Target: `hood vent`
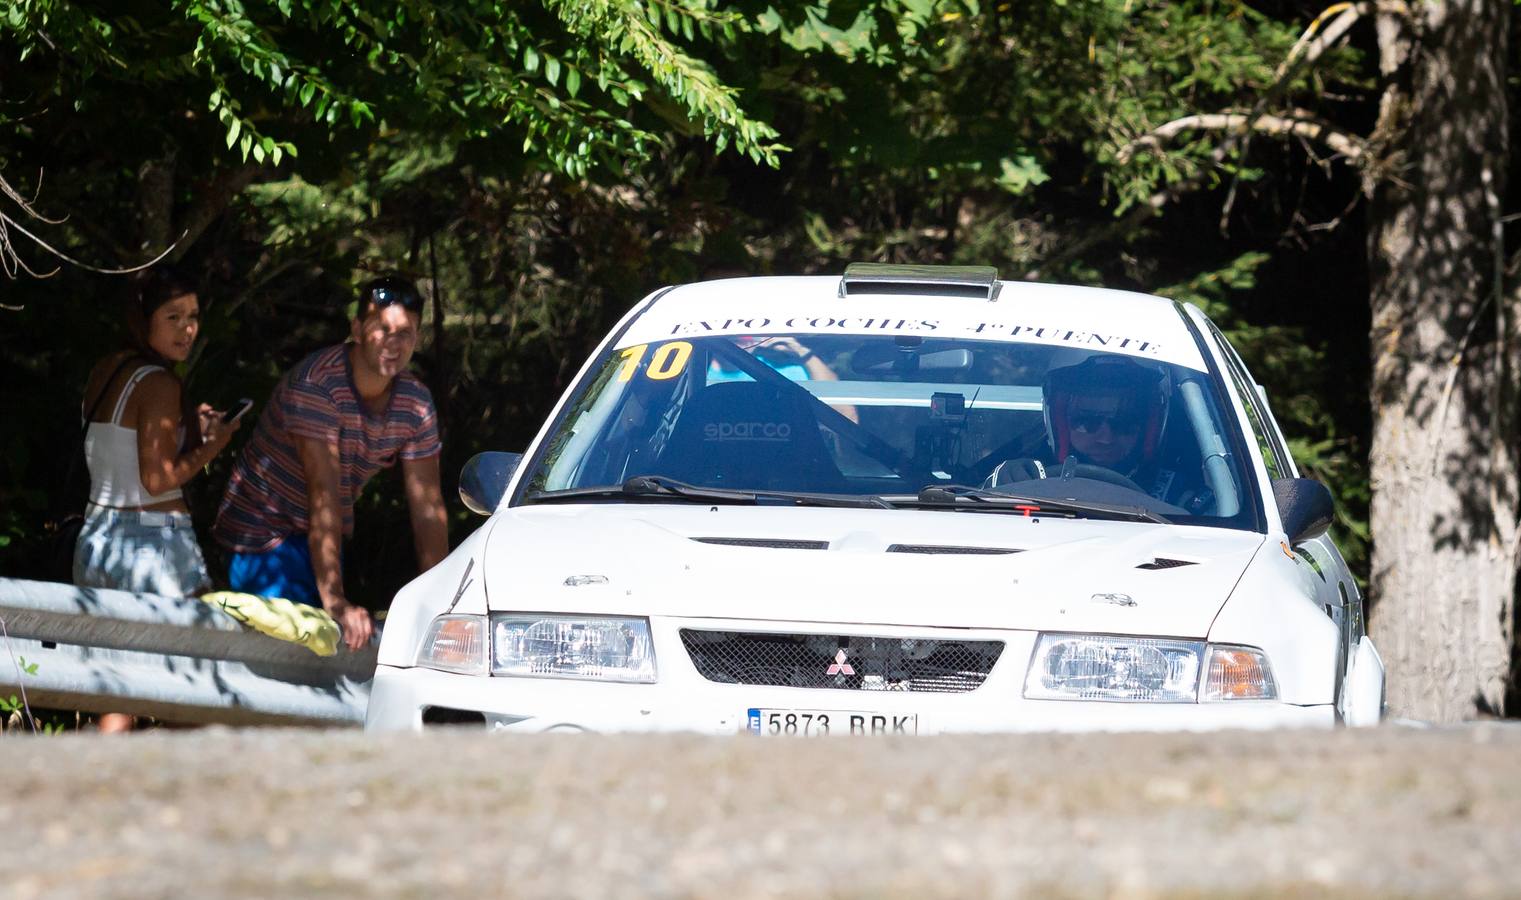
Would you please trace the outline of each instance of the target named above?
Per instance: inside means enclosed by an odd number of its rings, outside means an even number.
[[[1136,568],[1146,570],[1161,570],[1196,565],[1196,562],[1169,558],[1158,557],[1149,562],[1138,565]]]
[[[718,545],[772,549],[813,550],[827,550],[830,544],[826,541],[751,538],[708,537],[695,537],[690,539],[701,543]]]
[[[886,550],[890,553],[981,555],[1003,555],[1023,552],[1019,549],[1011,548],[943,545],[907,544],[892,544]]]

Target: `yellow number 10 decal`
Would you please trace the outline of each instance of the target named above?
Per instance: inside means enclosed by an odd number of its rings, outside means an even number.
[[[665,380],[673,378],[680,374],[686,367],[692,351],[692,344],[684,341],[676,341],[664,344],[657,348],[651,359],[645,374],[649,378],[655,380]],[[623,362],[616,378],[620,382],[627,382],[632,378],[648,346],[647,343],[626,348],[619,354]]]
[[[693,349],[690,343],[683,341],[678,341],[665,344],[655,350],[646,373],[649,378],[656,380],[666,380],[677,376],[685,369]]]

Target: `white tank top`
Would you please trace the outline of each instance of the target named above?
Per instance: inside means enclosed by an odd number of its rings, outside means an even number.
[[[146,365],[137,369],[126,382],[116,402],[110,422],[88,422],[84,445],[85,455],[91,478],[90,502],[97,506],[127,509],[151,505],[183,497],[181,489],[175,488],[160,495],[150,495],[144,488],[141,481],[136,429],[123,427],[120,422],[130,396],[139,382],[150,373],[163,370],[160,366]],[[179,441],[183,440],[183,427],[179,431]],[[109,383],[101,389],[109,390]]]

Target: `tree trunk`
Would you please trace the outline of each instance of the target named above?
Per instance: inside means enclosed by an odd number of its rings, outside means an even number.
[[[1433,0],[1410,4],[1410,19],[1384,14],[1378,28],[1381,69],[1387,82],[1374,143],[1386,165],[1369,205],[1373,437],[1371,451],[1373,552],[1370,630],[1387,664],[1391,713],[1445,722],[1503,711],[1513,671],[1517,512],[1514,323],[1520,305],[1502,289],[1501,201],[1508,156],[1504,69],[1509,0]]]

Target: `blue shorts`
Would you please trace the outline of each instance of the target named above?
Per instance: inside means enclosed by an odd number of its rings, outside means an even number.
[[[289,535],[272,549],[261,553],[230,553],[228,571],[230,588],[234,591],[268,597],[281,597],[294,602],[316,607],[322,606],[316,582],[306,534]]]

